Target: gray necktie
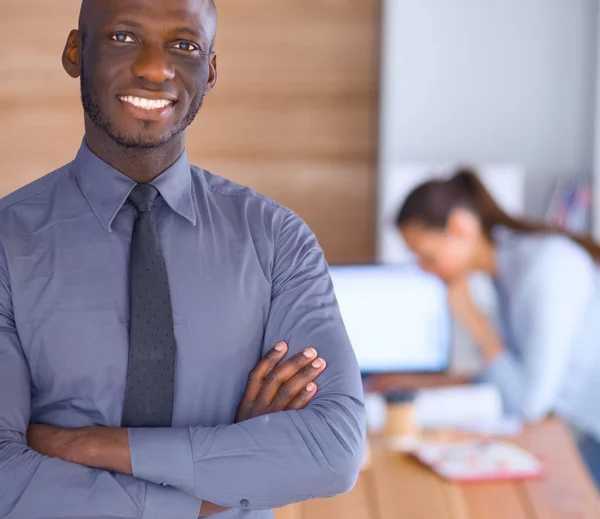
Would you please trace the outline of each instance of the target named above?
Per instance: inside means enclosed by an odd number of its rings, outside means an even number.
[[[171,427],[173,407],[175,347],[171,301],[166,269],[151,211],[153,203],[159,195],[155,187],[148,184],[135,186],[128,199],[129,203],[137,210],[138,215],[134,225],[131,246],[130,271],[131,305],[130,346],[126,390],[122,419],[122,427]]]

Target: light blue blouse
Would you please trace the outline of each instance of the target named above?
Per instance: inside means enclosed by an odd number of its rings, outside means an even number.
[[[502,228],[496,230],[494,236],[497,246],[498,271],[496,280],[505,352],[484,372],[483,380],[494,384],[501,390],[508,412],[516,413],[528,421],[537,421],[553,411],[574,426],[600,440],[600,308],[599,269],[585,249],[567,237],[553,234],[522,234]]]

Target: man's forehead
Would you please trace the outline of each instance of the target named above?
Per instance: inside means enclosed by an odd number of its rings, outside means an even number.
[[[87,0],[83,0],[80,15],[80,27],[97,27],[105,23],[124,17],[130,20],[142,17],[147,17],[157,20],[165,21],[172,20],[180,22],[185,21],[201,25],[207,33],[214,33],[216,29],[216,11],[214,0]]]

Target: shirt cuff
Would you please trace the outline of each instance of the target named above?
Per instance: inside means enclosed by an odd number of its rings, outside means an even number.
[[[201,509],[202,501],[194,497],[188,495],[173,488],[166,487],[150,484],[147,485],[144,509],[141,519],[164,519],[167,517],[170,519],[198,519]]]
[[[503,352],[492,361],[484,370],[481,376],[481,380],[494,382],[498,380],[505,380],[507,373],[513,373],[516,367],[513,360],[510,355],[505,352]]]
[[[167,485],[178,489],[192,496],[195,494],[195,485],[193,457],[190,433],[188,429],[165,428],[130,428],[128,432],[133,472],[134,477],[161,485]]]
[[[524,391],[520,366],[514,358],[505,351],[485,369],[479,378],[478,382],[488,383],[493,385],[499,389],[503,399],[505,413],[511,415],[523,416],[522,403],[523,405]]]

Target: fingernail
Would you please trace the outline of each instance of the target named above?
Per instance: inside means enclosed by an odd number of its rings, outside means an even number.
[[[313,348],[309,348],[309,349],[304,350],[303,355],[308,358],[312,358],[316,356],[316,352]]]
[[[284,350],[286,346],[285,343],[281,342],[276,345],[275,345],[274,349],[279,352],[285,351]]]
[[[306,391],[311,392],[315,389],[315,384],[311,382],[312,383],[307,384],[306,389]]]
[[[316,368],[321,368],[323,364],[323,363],[322,359],[316,359],[312,364],[313,367]]]

